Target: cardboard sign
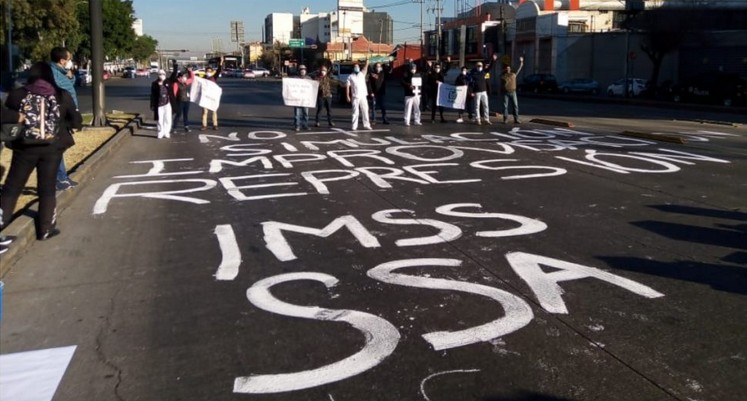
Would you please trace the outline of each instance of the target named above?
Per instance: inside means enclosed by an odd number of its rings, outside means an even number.
[[[318,89],[318,82],[311,79],[289,78],[282,78],[282,92],[284,104],[287,106],[302,107],[315,108],[316,104]]]
[[[439,82],[437,98],[437,105],[454,109],[464,109],[467,95],[467,86],[456,86]]]
[[[218,110],[222,93],[222,89],[216,83],[206,79],[195,76],[190,93],[190,98],[191,102],[196,103],[201,107],[214,111]]]

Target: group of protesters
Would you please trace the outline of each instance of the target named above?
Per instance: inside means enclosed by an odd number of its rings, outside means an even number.
[[[412,59],[405,65],[406,69],[400,82],[404,95],[404,125],[422,125],[421,116],[423,111],[430,110],[432,123],[436,122],[436,112],[441,123],[448,122],[444,115],[444,107],[438,104],[438,92],[440,84],[446,83],[456,86],[466,86],[467,96],[464,109],[457,109],[458,115],[455,123],[464,123],[464,112],[467,112],[469,121],[473,121],[477,124],[491,124],[489,113],[489,71],[493,63],[497,62],[497,55],[493,55],[492,60],[486,64],[479,60],[472,69],[462,65],[454,83],[445,81],[445,75],[450,63],[449,58],[443,67],[440,63],[427,62],[422,73]],[[387,81],[392,73],[392,68],[377,62],[370,71],[368,60],[364,63],[353,64],[353,71],[344,83],[336,83],[344,86],[346,100],[352,105],[351,128],[357,130],[360,122],[364,129],[370,129],[377,123],[377,110],[379,111],[381,124],[391,124],[387,117],[386,96]],[[504,64],[500,80],[503,103],[503,123],[507,123],[509,115],[513,116],[514,123],[520,123],[518,101],[516,93],[517,88],[516,77],[523,67],[523,56],[517,69],[514,73],[510,65]],[[318,87],[315,126],[320,127],[320,116],[324,110],[330,127],[334,126],[331,113],[332,86],[336,84],[332,79],[327,66],[322,66],[317,77]],[[309,113],[307,107],[294,107],[294,127],[296,131],[309,129]],[[300,65],[298,70],[300,79],[310,79],[305,65]]]

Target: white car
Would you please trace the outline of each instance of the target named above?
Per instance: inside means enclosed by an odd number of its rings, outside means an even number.
[[[639,96],[646,87],[647,81],[643,79],[633,78],[628,78],[628,91],[634,96]],[[608,86],[607,91],[608,96],[625,96],[625,79],[621,79],[614,82]]]
[[[264,68],[259,67],[257,68],[252,68],[252,70],[258,78],[259,77],[266,77],[270,75],[270,71]]]
[[[242,73],[242,78],[251,79],[255,78],[257,74],[254,70],[250,69],[244,69]]]

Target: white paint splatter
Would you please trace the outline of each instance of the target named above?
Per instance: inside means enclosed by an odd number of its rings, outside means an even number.
[[[421,381],[420,389],[421,393],[426,401],[431,401],[427,395],[425,391],[425,385],[427,381],[435,377],[449,374],[460,373],[470,373],[479,372],[481,369],[460,369],[458,370],[452,370],[440,372],[430,375]]]

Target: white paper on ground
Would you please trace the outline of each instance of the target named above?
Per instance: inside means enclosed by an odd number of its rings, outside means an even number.
[[[51,401],[60,382],[74,353],[76,346],[63,347],[0,355],[0,400],[17,401]]]

